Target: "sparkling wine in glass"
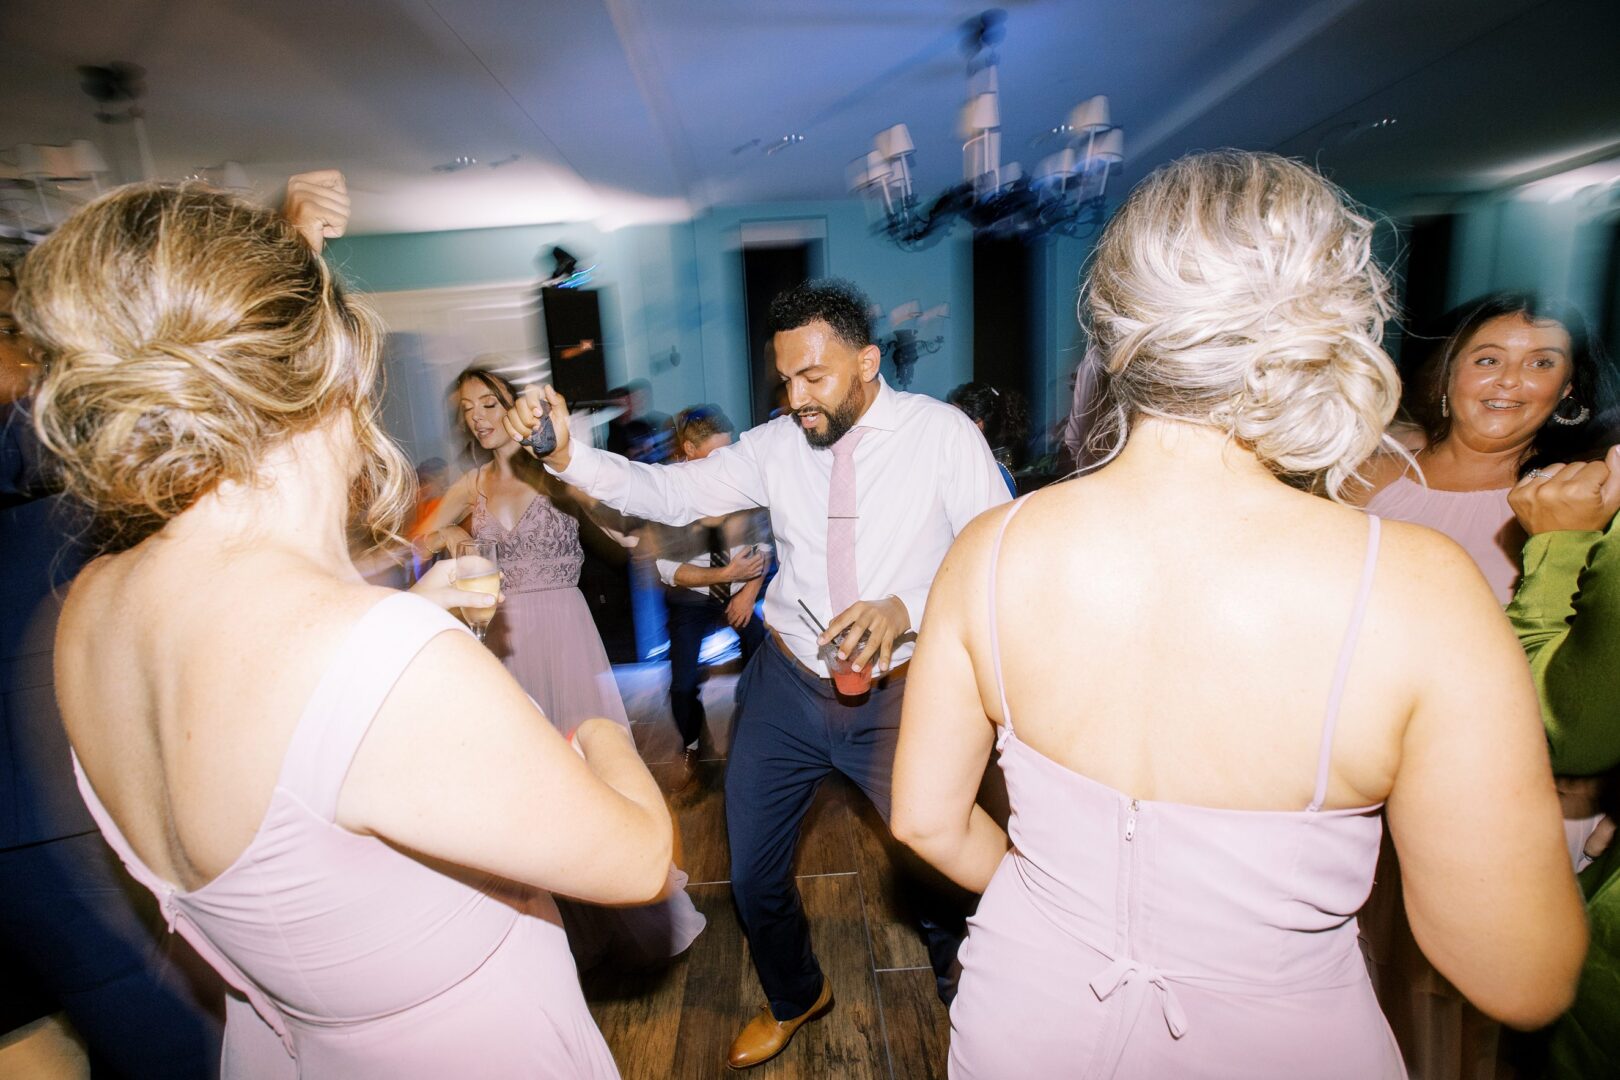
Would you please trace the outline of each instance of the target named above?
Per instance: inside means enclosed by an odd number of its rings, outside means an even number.
[[[501,584],[497,545],[494,541],[467,540],[456,544],[455,588],[499,597]],[[460,612],[477,639],[483,641],[496,610],[493,605],[488,607],[462,607]]]

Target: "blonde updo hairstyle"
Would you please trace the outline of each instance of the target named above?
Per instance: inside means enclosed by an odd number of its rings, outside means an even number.
[[[1121,449],[1134,422],[1149,417],[1217,426],[1279,475],[1337,498],[1363,462],[1379,447],[1399,400],[1399,375],[1381,346],[1384,323],[1392,313],[1389,282],[1370,254],[1374,223],[1354,209],[1341,190],[1304,165],[1272,154],[1228,150],[1187,156],[1154,172],[1135,188],[1101,234],[1082,293],[1081,318],[1102,358],[1105,398],[1091,440],[1107,461]]]
[[[351,420],[360,458],[351,498],[357,528],[375,544],[395,538],[413,503],[411,468],[379,423],[376,392],[381,368],[382,325],[370,310],[345,294],[325,263],[281,216],[234,196],[197,185],[141,184],[117,189],[77,212],[25,260],[16,314],[44,353],[47,366],[32,413],[42,444],[60,460],[66,488],[95,511],[106,550],[127,549],[158,530],[224,481],[255,485],[266,450],[343,414]]]

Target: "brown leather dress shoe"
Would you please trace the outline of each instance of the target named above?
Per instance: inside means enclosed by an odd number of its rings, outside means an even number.
[[[816,1001],[807,1011],[792,1019],[780,1020],[775,1018],[768,1005],[752,1020],[748,1023],[733,1041],[727,1055],[727,1065],[733,1069],[743,1069],[758,1065],[772,1058],[784,1050],[795,1033],[801,1026],[827,1013],[833,1005],[830,983],[824,976],[823,987]]]

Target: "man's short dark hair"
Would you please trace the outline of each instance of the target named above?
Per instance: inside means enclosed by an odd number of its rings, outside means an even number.
[[[778,294],[771,303],[768,314],[768,329],[772,334],[798,329],[818,320],[826,323],[841,341],[858,350],[872,344],[871,327],[868,314],[870,303],[866,296],[850,282],[837,279],[824,279],[803,283]]]

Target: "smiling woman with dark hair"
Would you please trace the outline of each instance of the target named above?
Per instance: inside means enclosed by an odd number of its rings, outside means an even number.
[[[1477,299],[1457,309],[1414,413],[1427,441],[1412,460],[1392,454],[1374,460],[1368,467],[1367,512],[1433,528],[1458,543],[1471,557],[1503,605],[1511,599],[1521,572],[1520,554],[1526,538],[1509,505],[1508,494],[1521,475],[1542,463],[1576,458],[1593,437],[1593,416],[1600,410],[1600,369],[1578,311],[1530,295],[1501,293]],[[1499,1029],[1434,969],[1409,929],[1394,849],[1385,839],[1376,886],[1361,916],[1362,933],[1379,999],[1413,1072],[1423,1076],[1467,1076],[1470,1062],[1494,1062]],[[1577,823],[1595,818],[1596,810],[1576,787],[1560,784],[1569,841],[1576,852],[1584,835]]]
[[[1426,439],[1415,460],[1393,453],[1376,458],[1367,468],[1367,484],[1360,496],[1370,513],[1436,528],[1467,549],[1504,605],[1519,576],[1519,550],[1525,538],[1514,523],[1506,495],[1523,472],[1539,463],[1579,457],[1592,436],[1592,418],[1600,406],[1600,369],[1578,311],[1524,294],[1495,294],[1466,304],[1451,315],[1451,327],[1415,412]]]

